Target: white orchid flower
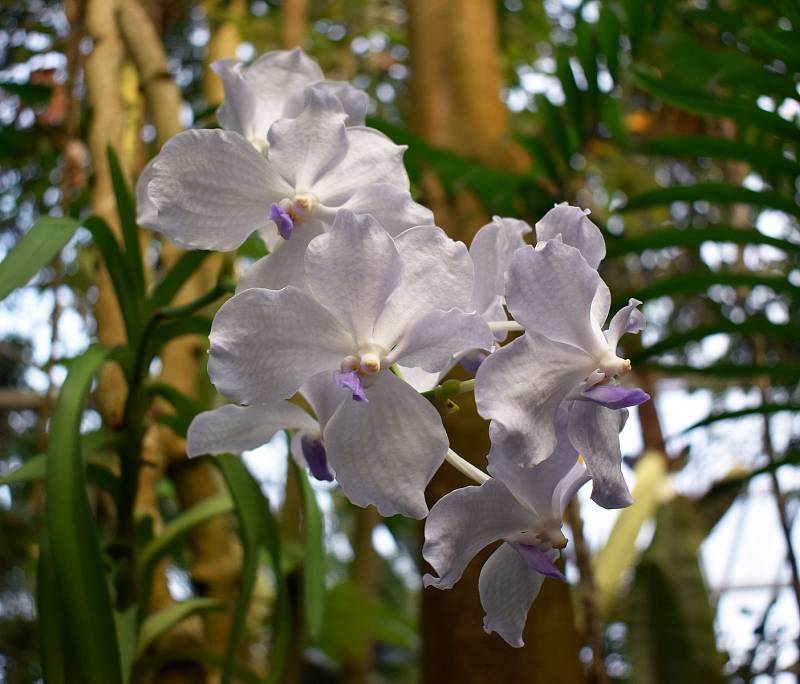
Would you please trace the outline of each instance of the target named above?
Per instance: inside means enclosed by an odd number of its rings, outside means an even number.
[[[249,65],[233,60],[219,60],[210,66],[222,79],[225,96],[224,102],[217,111],[217,118],[221,128],[236,131],[261,150],[267,145],[267,133],[272,124],[279,119],[296,117],[303,109],[305,98],[304,90],[311,86],[325,90],[338,99],[347,115],[345,122],[348,126],[363,125],[369,101],[367,94],[344,81],[326,80],[318,64],[299,49],[267,52]]]
[[[508,276],[507,302],[514,319],[524,327],[526,333],[491,355],[477,371],[475,396],[479,414],[492,421],[490,462],[507,461],[532,467],[548,458],[556,446],[555,414],[562,401],[567,400],[569,411],[568,437],[585,459],[591,476],[597,476],[593,498],[606,507],[622,507],[631,502],[621,474],[618,435],[623,417],[617,409],[642,403],[650,397],[640,389],[619,387],[616,379],[631,370],[630,362],[617,356],[618,341],[625,332],[639,332],[645,325],[635,299],[613,317],[607,330],[603,331],[611,300],[609,288],[576,248],[565,244],[557,237],[517,251],[512,260]]]
[[[522,633],[530,606],[538,593],[546,576],[564,580],[564,576],[554,562],[566,542],[561,530],[564,509],[579,488],[589,480],[585,467],[578,461],[576,452],[567,439],[561,439],[552,456],[534,468],[521,468],[510,463],[497,464],[490,470],[494,476],[479,486],[464,487],[447,494],[434,505],[426,521],[423,555],[439,577],[428,574],[423,577],[424,585],[444,589],[450,588],[459,580],[470,561],[481,549],[498,540],[504,541],[484,564],[479,577],[480,600],[485,612],[484,629],[488,632],[495,631],[512,646],[523,647]],[[566,418],[563,414],[559,432],[563,436]]]
[[[279,291],[253,288],[240,292],[221,307],[212,325],[209,375],[220,392],[239,404],[268,405],[289,397],[312,378],[346,389],[339,406],[324,426],[323,439],[329,464],[346,496],[357,505],[375,504],[383,515],[398,513],[420,518],[427,513],[423,490],[447,452],[447,438],[438,414],[428,401],[390,370],[396,363],[435,372],[448,365],[458,351],[490,344],[492,332],[478,315],[464,313],[472,288],[472,265],[463,244],[452,241],[437,227],[415,227],[393,238],[371,217],[340,210],[331,231],[314,239],[308,246],[304,261],[308,293],[290,286]]]
[[[296,117],[277,120],[268,131],[269,151],[266,157],[240,134],[229,130],[193,130],[180,133],[167,142],[138,183],[139,224],[163,233],[182,247],[228,251],[237,248],[253,231],[259,231],[271,249],[284,240],[291,248],[262,276],[260,284],[281,287],[302,268],[302,254],[309,241],[331,224],[339,208],[374,215],[394,235],[411,226],[431,223],[431,212],[412,201],[408,191],[409,181],[401,158],[405,149],[371,128],[345,126],[346,114],[337,98],[323,90],[313,87],[304,90],[304,107]]]

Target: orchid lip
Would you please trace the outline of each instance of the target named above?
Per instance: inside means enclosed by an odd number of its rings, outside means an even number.
[[[649,400],[650,396],[640,388],[626,388],[614,385],[604,384],[598,384],[582,391],[578,398],[591,401],[611,409],[618,409],[635,406],[639,405]]]
[[[279,234],[284,240],[288,240],[292,235],[294,227],[294,221],[290,212],[279,203],[274,203],[270,206],[269,217],[276,224]]]
[[[361,402],[369,402],[362,379],[358,371],[354,370],[343,370],[335,372],[335,381],[338,386],[351,392],[353,400]]]
[[[317,480],[326,481],[332,481],[334,478],[328,466],[326,451],[322,440],[307,434],[301,435],[301,445],[302,451],[310,472]]]
[[[543,575],[566,582],[566,578],[562,572],[556,565],[546,552],[534,546],[516,542],[509,543],[517,552],[530,568]]]

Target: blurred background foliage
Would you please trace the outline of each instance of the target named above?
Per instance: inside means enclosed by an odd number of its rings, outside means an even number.
[[[0,252],[29,249],[31,265],[49,244],[46,266],[24,288],[8,292],[34,274],[0,266],[0,414],[0,682],[226,681],[359,682],[474,681],[540,681],[643,682],[791,681],[797,678],[800,587],[792,545],[798,486],[800,380],[800,126],[800,6],[792,0],[330,0],[116,0],[6,0],[0,14]],[[602,268],[619,305],[632,296],[644,300],[649,329],[625,351],[654,400],[631,417],[624,446],[637,504],[619,514],[600,511],[584,498],[570,510],[569,589],[548,587],[534,607],[522,654],[481,633],[476,583],[465,576],[450,601],[421,591],[420,525],[354,508],[331,486],[313,483],[287,463],[284,438],[242,460],[186,464],[180,440],[193,413],[217,402],[201,363],[209,318],[241,268],[264,251],[255,239],[224,260],[197,252],[181,256],[149,235],[137,235],[129,187],[166,137],[186,126],[213,126],[221,91],[206,67],[216,57],[250,60],[264,51],[301,44],[332,78],[345,78],[371,95],[370,124],[404,145],[413,188],[452,235],[465,240],[494,213],[535,222],[557,201],[587,206],[607,237],[609,257]],[[106,352],[89,344],[97,335],[114,353],[124,380],[100,377],[100,391],[82,404]],[[747,560],[761,571],[755,585],[736,586],[734,566]],[[118,340],[103,299],[106,291],[124,315]],[[466,402],[454,430],[483,429]],[[128,392],[119,408],[101,391],[117,382]],[[117,44],[118,68],[91,57]],[[431,497],[466,483],[443,475]],[[186,363],[171,375],[170,348]],[[179,89],[178,107],[167,112],[174,82]],[[98,130],[97,121],[114,121],[117,129]]]

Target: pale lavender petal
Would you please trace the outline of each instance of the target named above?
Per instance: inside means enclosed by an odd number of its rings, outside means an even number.
[[[322,440],[314,438],[304,433],[301,438],[301,446],[304,458],[312,475],[318,480],[325,481],[332,481],[334,478],[328,467],[326,451]]]
[[[588,211],[563,203],[550,210],[536,225],[536,235],[539,242],[552,239],[557,235],[561,235],[563,242],[578,249],[591,267],[596,269],[606,254],[605,242],[602,234],[598,228],[588,217]]]
[[[270,208],[269,213],[269,218],[276,224],[279,234],[284,240],[288,240],[292,234],[294,225],[291,216],[277,203],[273,203]]]
[[[425,541],[422,552],[423,558],[432,566],[438,577],[427,573],[423,578],[424,585],[444,589],[450,588],[459,580],[470,561],[479,551],[492,542],[526,532],[535,524],[536,518],[514,498],[504,484],[493,478],[478,486],[470,486],[454,490],[443,497],[432,507],[425,524]]]
[[[605,319],[610,298],[607,287],[595,270],[591,268],[577,249],[564,243],[558,238],[538,243],[536,248],[522,247],[514,253],[509,270],[506,295],[508,307],[514,318],[528,331],[535,331],[554,341],[569,344],[599,358],[609,349],[601,327]]]
[[[560,569],[555,565],[554,561],[547,552],[541,550],[533,546],[519,543],[511,543],[510,545],[514,548],[528,565],[532,569],[541,574],[561,581],[566,582],[566,578]]]
[[[645,327],[645,319],[644,314],[637,308],[643,303],[640,301],[631,297],[628,304],[617,312],[610,322],[609,327],[605,332],[609,347],[615,351],[621,337],[627,333],[640,333]]]
[[[611,409],[619,409],[627,407],[636,406],[649,400],[650,396],[640,388],[628,388],[603,384],[597,384],[581,393],[582,397],[601,405]]]
[[[352,334],[358,345],[369,344],[373,339],[373,330],[385,307],[387,301],[400,283],[403,273],[402,259],[392,238],[372,216],[355,214],[340,209],[329,232],[320,235],[310,242],[305,255],[305,272],[307,282],[316,299],[338,318]]]
[[[425,487],[444,460],[448,445],[447,436],[438,413],[431,403],[389,371],[381,371],[367,389],[369,404],[344,400],[325,427],[323,437],[330,465],[345,496],[354,504],[362,507],[372,504],[385,516],[399,513],[408,517],[423,518],[428,512],[424,494]]]
[[[329,311],[312,298],[292,286],[278,291],[254,288],[239,293],[222,305],[214,318],[210,336],[211,344],[208,371],[212,381],[221,393],[242,404],[265,404],[288,398],[319,371],[339,369],[343,358],[352,353],[353,340]]]
[[[334,376],[336,384],[341,388],[349,390],[352,394],[353,400],[361,402],[369,402],[361,379],[357,371],[352,371],[337,371]]]
[[[633,501],[621,469],[622,460],[619,439],[619,433],[626,417],[626,409],[618,410],[610,409],[590,401],[573,401],[569,411],[568,433],[570,441],[583,457],[593,485],[591,499],[606,509],[622,508],[630,505]]]
[[[522,634],[527,618],[528,612],[544,581],[544,576],[532,569],[508,543],[503,543],[492,554],[481,569],[479,580],[479,591],[481,604],[485,612],[484,629],[487,633],[496,632],[510,645],[518,648],[523,646]]]
[[[489,432],[493,442],[489,460],[504,459],[522,466],[532,466],[542,462],[553,454],[557,441],[555,418],[560,403],[593,368],[593,360],[575,347],[555,342],[535,333],[528,332],[490,355],[481,366],[476,375],[475,398],[479,415],[492,421]]]
[[[477,232],[470,245],[469,253],[474,265],[475,275],[472,297],[472,304],[475,311],[484,316],[495,311],[498,297],[500,297],[500,310],[504,299],[506,273],[515,249],[525,246],[523,236],[531,231],[530,226],[523,221],[495,216],[490,224],[485,225]],[[490,320],[502,320],[505,316],[494,318]]]

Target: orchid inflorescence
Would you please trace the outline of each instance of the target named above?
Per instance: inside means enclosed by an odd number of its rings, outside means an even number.
[[[524,242],[532,228],[520,220],[497,217],[477,233],[469,249],[434,225],[432,213],[412,199],[402,157],[405,149],[364,124],[368,96],[346,83],[326,80],[318,66],[299,50],[270,52],[248,66],[227,60],[213,65],[225,85],[225,101],[217,113],[221,129],[187,131],[174,136],[144,170],[137,189],[139,223],[188,248],[232,251],[257,231],[270,253],[245,270],[234,296],[221,306],[212,323],[208,372],[217,389],[234,403],[197,415],[188,432],[188,455],[239,453],[261,446],[282,430],[292,431],[291,454],[319,480],[336,480],[351,503],[376,506],[382,514],[426,518],[423,555],[437,574],[424,576],[425,585],[451,588],[477,552],[495,541],[503,542],[483,566],[478,583],[487,632],[496,631],[509,643],[519,647],[527,613],[546,576],[564,578],[555,561],[567,542],[561,530],[565,507],[581,486],[592,480],[594,501],[606,508],[624,507],[633,501],[622,474],[619,436],[629,408],[650,398],[642,390],[618,384],[631,365],[616,354],[621,335],[643,330],[644,318],[633,299],[606,324],[612,296],[596,270],[606,253],[602,234],[581,209],[560,203],[537,222],[535,247]],[[452,452],[439,413],[429,398],[458,363],[476,375],[461,385],[474,390],[478,413],[491,422],[487,474]],[[424,490],[445,459],[477,483],[448,493],[428,511]],[[524,333],[506,343],[509,331]]]

